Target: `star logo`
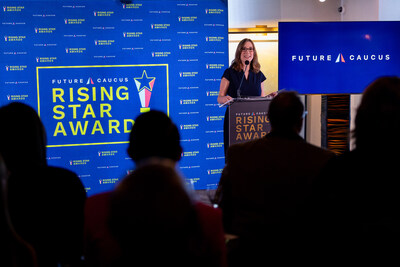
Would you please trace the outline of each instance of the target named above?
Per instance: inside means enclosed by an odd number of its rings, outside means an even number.
[[[141,104],[141,113],[146,112],[150,110],[149,105],[150,100],[153,88],[154,87],[155,77],[148,77],[148,76],[145,69],[142,74],[142,77],[138,78],[134,78],[135,84],[138,91],[139,96]]]
[[[155,77],[148,77],[145,69],[142,74],[142,77],[138,78],[134,78],[136,86],[138,90],[138,92],[140,92],[144,89],[151,91],[153,90],[154,83],[155,81]]]

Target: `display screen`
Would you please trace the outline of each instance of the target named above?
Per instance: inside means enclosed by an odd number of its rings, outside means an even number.
[[[362,93],[366,86],[378,77],[385,76],[400,76],[400,22],[381,21],[377,22],[279,22],[279,89],[294,90],[302,94],[355,94]]]

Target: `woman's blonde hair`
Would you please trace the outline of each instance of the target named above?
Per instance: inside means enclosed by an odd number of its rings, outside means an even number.
[[[258,73],[260,70],[260,66],[256,49],[254,43],[251,39],[246,38],[242,40],[241,40],[238,45],[236,50],[235,57],[231,64],[231,67],[237,71],[240,71],[243,67],[243,65],[241,61],[241,56],[242,50],[246,42],[250,42],[252,45],[254,50],[253,53],[253,59],[250,63],[250,68],[253,72]]]

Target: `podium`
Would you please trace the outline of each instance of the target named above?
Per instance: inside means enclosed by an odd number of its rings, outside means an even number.
[[[268,111],[270,103],[272,99],[263,97],[255,97],[251,98],[236,98],[228,108],[229,126],[228,125],[229,139],[228,137],[229,146],[234,144],[241,143],[261,138],[268,134],[271,129],[268,116]]]

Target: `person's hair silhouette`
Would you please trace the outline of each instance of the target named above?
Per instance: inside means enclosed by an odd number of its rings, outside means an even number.
[[[290,91],[286,91],[279,94],[272,100],[269,108],[268,115],[271,125],[273,131],[294,131],[299,133],[302,127],[303,119],[304,107],[298,96],[296,92]]]
[[[381,77],[376,80],[367,87],[364,92],[361,103],[357,111],[355,122],[354,136],[356,140],[356,147],[359,149],[370,149],[379,150],[393,148],[399,149],[400,145],[399,139],[400,131],[400,78],[396,77]]]
[[[31,107],[22,103],[14,102],[0,108],[0,124],[2,129],[0,132],[0,151],[2,154],[8,170],[12,173],[21,170],[21,165],[28,168],[31,167],[41,167],[46,166],[46,138],[44,128],[35,110]]]
[[[180,160],[182,151],[179,132],[177,128],[170,118],[164,112],[152,110],[137,117],[130,133],[128,152],[129,156],[137,163],[151,157],[167,158],[176,162]]]
[[[80,264],[83,248],[83,213],[86,196],[82,183],[75,173],[63,168],[48,166],[46,156],[46,143],[45,130],[39,116],[33,108],[23,103],[14,102],[0,108],[0,152],[3,156],[9,173],[8,186],[7,185],[9,214],[16,232],[35,249],[39,266],[55,266],[59,264]]]

